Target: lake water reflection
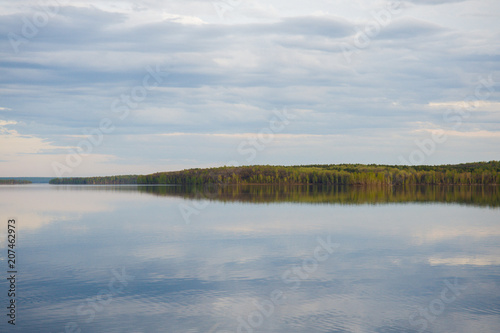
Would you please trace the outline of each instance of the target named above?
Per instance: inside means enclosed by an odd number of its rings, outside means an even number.
[[[500,326],[500,199],[498,187],[322,188],[307,186],[283,187],[258,186],[196,187],[164,186],[29,186],[0,186],[1,241],[0,300],[3,311],[0,331],[39,332],[180,332],[198,333],[251,332],[498,332]],[[18,220],[18,243],[16,249],[18,264],[16,326],[7,325],[6,234],[6,221],[13,216]]]

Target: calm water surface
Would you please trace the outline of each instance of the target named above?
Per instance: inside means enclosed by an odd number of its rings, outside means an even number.
[[[202,189],[160,186],[67,186],[30,185],[0,187],[0,272],[1,332],[179,332],[183,333],[272,332],[500,332],[500,209],[498,188],[467,187],[383,188],[378,189],[250,186]],[[7,325],[7,218],[17,219],[16,326]]]

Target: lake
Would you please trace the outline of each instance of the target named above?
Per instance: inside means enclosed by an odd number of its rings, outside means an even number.
[[[500,196],[498,187],[460,186],[397,187],[231,186],[220,187],[142,186],[57,186],[35,184],[0,187],[1,265],[0,299],[2,311],[0,332],[161,332],[200,333],[255,332],[498,332],[500,328]],[[15,219],[15,282],[8,279],[8,219]],[[9,302],[15,298],[15,325],[8,324]],[[7,296],[13,283],[16,297]]]

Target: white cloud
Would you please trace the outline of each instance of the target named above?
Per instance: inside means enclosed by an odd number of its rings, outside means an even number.
[[[430,257],[428,260],[430,265],[439,265],[462,266],[466,265],[481,266],[493,266],[500,265],[500,256],[491,254],[493,255],[468,256],[466,257]]]
[[[0,120],[0,154],[5,160],[5,158],[17,156],[23,154],[34,154],[43,152],[49,150],[60,148],[51,144],[53,143],[48,142],[44,139],[30,135],[21,135],[15,130],[6,128],[5,126],[18,124],[16,121],[8,121]]]
[[[193,16],[177,15],[167,13],[163,13],[162,18],[165,20],[183,24],[188,24],[199,25],[207,23],[205,22],[201,19],[198,17]]]
[[[9,121],[1,120],[0,118],[0,127],[2,127],[3,126],[10,125],[14,125],[18,123],[15,121]],[[0,134],[2,131],[2,129],[0,128]]]
[[[462,131],[450,130],[438,129],[432,128],[434,129],[420,129],[412,131],[416,133],[421,132],[427,132],[433,134],[440,137],[443,136],[447,136],[469,138],[473,139],[474,138],[500,138],[500,131],[489,131],[485,130],[467,131]]]
[[[340,137],[343,135],[327,134],[324,135],[320,134],[294,134],[274,133],[268,134],[268,132],[263,132],[263,134],[259,133],[235,133],[231,134],[223,133],[169,133],[157,134],[161,136],[172,137],[184,136],[187,137],[199,137],[204,138],[216,137],[232,139],[251,139],[256,138],[260,136],[264,136],[266,141],[271,136],[277,139],[289,139],[293,140],[295,139],[318,138],[331,138]]]
[[[440,102],[432,102],[427,105],[431,108],[440,109],[448,109],[459,110],[461,109],[469,111],[479,111],[496,112],[500,112],[500,102],[496,102],[481,100],[477,100],[475,101],[462,101]]]

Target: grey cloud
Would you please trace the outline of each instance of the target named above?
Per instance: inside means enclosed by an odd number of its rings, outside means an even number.
[[[61,8],[58,14],[63,17],[74,26],[80,26],[81,24],[88,25],[93,25],[96,27],[103,27],[108,26],[119,23],[123,23],[126,19],[125,14],[107,12],[94,7],[86,7],[88,8],[66,6]]]
[[[396,20],[390,24],[386,27],[381,29],[381,33],[374,39],[407,39],[419,37],[424,36],[428,36],[446,32],[448,29],[433,23],[428,22],[411,18],[401,18]]]
[[[332,17],[325,17],[305,16],[303,17],[295,17],[285,18],[280,22],[268,24],[250,24],[245,26],[245,30],[252,33],[267,34],[300,35],[316,36],[335,37],[346,36],[352,34],[352,25],[343,19]]]
[[[350,64],[346,63],[340,48],[341,42],[352,43],[356,32],[355,25],[363,29],[362,23],[335,16],[312,16],[305,12],[303,16],[277,18],[271,23],[212,24],[190,25],[167,20],[132,26],[128,16],[94,8],[65,7],[16,55],[12,53],[7,38],[0,39],[0,106],[12,108],[11,119],[28,124],[19,132],[51,134],[81,134],[81,127],[93,128],[104,117],[111,117],[117,124],[116,135],[173,132],[206,133],[235,133],[258,132],[267,121],[252,113],[284,108],[308,110],[307,116],[286,128],[287,133],[354,134],[367,133],[383,145],[384,135],[414,129],[414,122],[442,122],[442,116],[423,107],[431,101],[460,100],[472,92],[478,76],[500,70],[492,32],[478,27],[473,35],[469,31],[449,28],[448,23],[432,18],[412,18],[411,6],[405,9],[405,15],[382,29],[366,48],[357,49]],[[120,120],[109,110],[112,102],[138,85],[147,73],[145,67],[160,65],[170,74],[159,88],[151,91],[126,120]],[[0,35],[19,30],[22,17],[29,13],[0,16]],[[485,121],[492,130],[498,117],[492,113],[481,117],[468,119],[469,128],[484,126]],[[108,152],[120,152],[122,142],[109,140]],[[54,136],[54,142],[68,143]]]
[[[236,25],[219,25],[215,24],[195,25],[188,25],[169,20],[158,23],[146,24],[130,28],[122,25],[126,20],[126,15],[108,12],[94,8],[62,7],[57,16],[51,18],[48,25],[40,29],[41,33],[33,39],[33,43],[46,43],[57,46],[66,48],[73,47],[81,48],[86,45],[90,45],[94,48],[103,49],[127,50],[134,49],[139,52],[166,51],[173,48],[177,51],[206,50],[211,45],[217,48],[219,43],[227,43],[238,36],[299,35],[335,37],[345,36],[352,33],[351,25],[346,20],[332,17],[317,17],[311,16],[286,18],[274,23],[259,23]],[[7,35],[17,25],[19,35],[22,25],[22,18],[27,16],[29,19],[29,14],[16,14],[3,17],[0,21],[0,32]]]
[[[7,36],[10,32],[29,39],[38,40],[47,37],[54,41],[67,42],[79,41],[84,36],[89,37],[112,25],[122,23],[126,20],[126,16],[119,13],[112,13],[100,10],[92,7],[84,8],[66,6],[58,8],[57,11],[44,12],[40,9],[26,12],[7,15],[0,17],[0,32]],[[46,21],[38,23],[36,17],[45,17]],[[34,36],[30,36],[34,29],[35,31]],[[27,37],[25,31],[29,32]]]
[[[435,5],[446,4],[450,4],[467,1],[469,0],[406,0],[406,2],[408,2],[420,5]]]

